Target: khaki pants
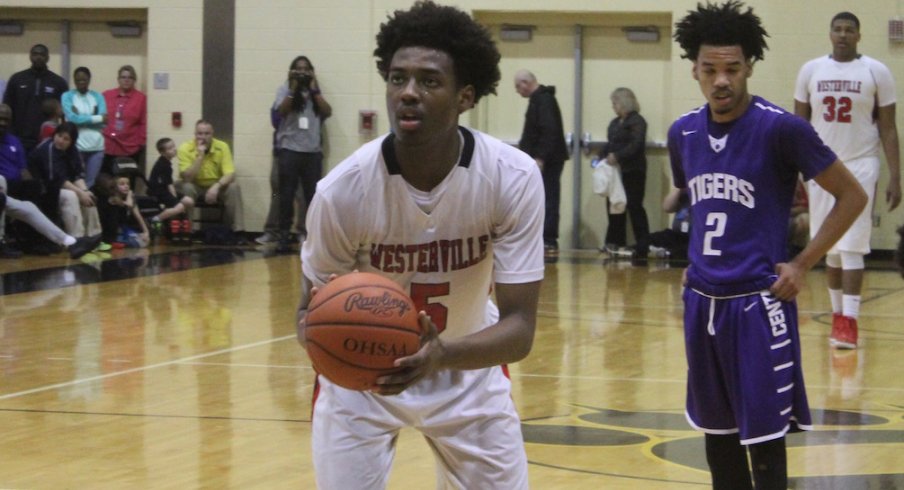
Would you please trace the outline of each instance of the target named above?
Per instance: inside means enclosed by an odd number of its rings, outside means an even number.
[[[220,191],[217,199],[218,203],[224,207],[224,224],[228,225],[233,232],[241,232],[245,231],[243,209],[243,202],[240,188],[237,182],[232,182],[230,185]],[[178,183],[180,193],[190,197],[198,204],[204,203],[204,197],[209,187],[202,187],[193,183],[185,182]]]

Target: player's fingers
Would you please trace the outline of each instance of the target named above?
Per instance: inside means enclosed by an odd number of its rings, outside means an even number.
[[[438,331],[430,316],[426,314],[424,310],[418,312],[418,321],[422,331],[421,340],[422,345],[428,342],[438,336]]]

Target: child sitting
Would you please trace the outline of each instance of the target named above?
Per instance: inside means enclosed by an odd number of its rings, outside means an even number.
[[[177,218],[170,222],[170,227],[174,235],[190,235],[192,226],[188,218],[194,205],[193,199],[176,193],[173,178],[172,160],[177,154],[177,147],[172,139],[164,137],[157,141],[156,146],[160,156],[153,166],[148,182],[148,195],[155,198],[165,209],[159,214],[150,219],[152,226],[159,229],[163,220]]]
[[[149,230],[136,205],[128,176],[119,176],[114,178],[114,185],[108,197],[99,200],[98,207],[102,216],[103,232],[105,239],[120,243],[129,248],[144,248],[149,244],[150,238]]]

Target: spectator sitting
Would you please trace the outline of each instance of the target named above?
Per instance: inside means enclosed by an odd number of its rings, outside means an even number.
[[[128,176],[116,176],[113,181],[114,185],[109,196],[99,201],[99,206],[104,226],[103,235],[105,240],[121,243],[130,248],[145,248],[151,240],[149,230],[135,203],[134,195],[131,189]]]
[[[195,138],[182,144],[177,151],[179,162],[181,193],[193,199],[197,204],[200,195],[205,204],[223,204],[225,209],[224,221],[234,233],[244,232],[243,204],[240,187],[235,180],[235,171],[231,151],[227,143],[213,137],[215,131],[211,122],[202,119],[197,122],[195,128]]]
[[[648,255],[682,259],[686,259],[689,240],[690,224],[690,201],[686,189],[673,188],[663,199],[662,209],[669,213],[675,213],[670,228],[649,234],[649,246],[647,251],[640,248],[648,248],[644,245],[639,243],[636,255],[644,257]]]
[[[177,193],[174,186],[172,160],[177,156],[177,150],[174,141],[170,138],[161,138],[156,142],[156,147],[160,155],[152,169],[148,183],[148,195],[155,198],[165,209],[159,214],[150,218],[152,226],[160,228],[162,222],[169,219],[182,217],[179,228],[185,232],[189,232],[192,228],[189,220],[191,209],[195,206],[192,198]]]
[[[18,220],[27,224],[49,240],[67,249],[71,258],[76,259],[95,249],[101,242],[102,238],[100,234],[87,237],[76,238],[67,234],[42,213],[34,203],[13,198],[6,195],[6,180],[0,175],[0,258],[16,258],[22,255],[21,251],[3,245],[5,236],[3,224],[6,215],[12,220]]]
[[[39,206],[48,217],[62,221],[64,230],[73,237],[92,236],[101,232],[96,205],[96,198],[88,188],[84,180],[84,169],[75,145],[78,138],[78,129],[73,123],[63,122],[55,130],[52,138],[43,142],[30,153],[28,159],[28,167],[32,176],[43,183],[44,191]]]

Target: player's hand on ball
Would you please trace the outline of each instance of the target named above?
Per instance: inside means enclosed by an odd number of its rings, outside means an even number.
[[[400,358],[395,361],[395,367],[405,368],[398,373],[377,378],[377,387],[371,391],[383,395],[394,395],[400,393],[426,376],[438,370],[445,353],[445,347],[438,334],[436,326],[424,311],[419,311],[418,320],[424,333],[421,338],[421,348],[413,355]]]
[[[305,345],[305,338],[304,334],[306,314],[304,314],[307,310],[301,310],[297,316],[296,329],[296,336],[299,343],[303,348]],[[310,291],[310,296],[308,299],[308,304],[310,304],[310,300],[320,291],[319,287],[313,286]],[[331,274],[329,277],[327,282],[333,281],[339,276],[336,274]]]

